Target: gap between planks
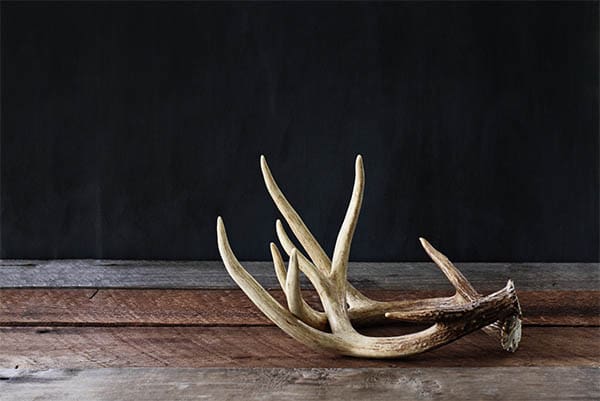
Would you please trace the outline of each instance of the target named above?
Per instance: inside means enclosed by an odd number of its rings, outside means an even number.
[[[599,369],[586,367],[516,367],[510,368],[490,368],[368,369],[179,369],[143,368],[103,369],[59,369],[43,371],[13,370],[0,370],[0,393],[5,401],[20,401],[24,399],[73,401],[86,400],[92,401],[101,400],[126,401],[140,399],[140,393],[146,401],[214,399],[242,399],[319,401],[325,399],[360,400],[371,399],[396,401],[429,399],[444,400],[560,400],[594,400],[600,398]]]

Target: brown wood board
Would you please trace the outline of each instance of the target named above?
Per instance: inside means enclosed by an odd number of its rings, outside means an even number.
[[[405,359],[389,360],[359,359],[334,355],[302,346],[273,325],[231,281],[221,262],[106,261],[102,260],[5,261],[0,261],[0,369],[0,395],[1,401],[29,399],[95,400],[100,399],[123,400],[139,399],[141,393],[145,399],[314,399],[495,399],[557,399],[600,399],[600,272],[598,264],[538,263],[477,263],[457,264],[478,290],[485,294],[503,287],[509,277],[514,279],[524,314],[523,341],[515,354],[503,351],[496,340],[477,331],[447,346]],[[369,296],[381,300],[411,299],[451,295],[451,286],[432,263],[352,263],[350,269],[351,281]],[[247,267],[280,302],[285,302],[269,262],[248,262]],[[360,329],[369,335],[397,335],[420,329],[396,324],[390,326]],[[302,292],[311,305],[320,305],[315,292],[307,288]]]
[[[509,353],[501,349],[498,341],[480,332],[473,333],[455,342],[430,352],[399,360],[374,360],[337,356],[308,348],[298,343],[276,327],[270,326],[237,327],[0,327],[0,366],[36,369],[59,368],[122,367],[324,367],[488,367],[511,366],[600,366],[600,327],[527,327],[523,332],[523,339],[517,352]],[[406,327],[384,327],[366,330],[371,335],[391,335],[407,333]]]
[[[107,289],[0,289],[0,326],[51,325],[97,325],[129,325],[134,326],[155,325],[159,326],[172,325],[268,325],[272,324],[251,302],[241,290]],[[524,325],[600,326],[600,291],[523,291],[518,294],[524,314]],[[414,291],[366,290],[367,295],[382,300],[414,299],[449,295],[448,291]],[[318,297],[315,291],[304,291],[305,298],[312,304],[318,306]],[[280,302],[285,303],[281,290],[270,291]]]

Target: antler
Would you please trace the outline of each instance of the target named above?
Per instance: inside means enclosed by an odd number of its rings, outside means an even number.
[[[230,248],[222,218],[218,217],[217,234],[220,254],[229,273],[234,280],[265,315],[292,337],[307,345],[319,347],[343,354],[362,357],[390,358],[411,355],[446,344],[480,328],[500,338],[504,349],[515,351],[520,338],[520,309],[512,281],[503,289],[487,296],[481,296],[447,258],[436,250],[425,240],[421,238],[421,244],[457,290],[453,297],[407,301],[379,302],[365,296],[346,280],[350,248],[361,205],[364,188],[364,170],[360,154],[356,160],[354,186],[350,203],[336,242],[331,261],[297,213],[289,203],[272,177],[264,156],[261,156],[261,167],[266,186],[277,207],[308,254],[310,259],[297,250],[287,235],[280,221],[276,222],[277,235],[285,251],[290,257],[287,272],[276,244],[271,243],[271,251],[278,280],[285,293],[289,310],[280,305],[241,265]],[[416,333],[394,337],[368,337],[357,332],[352,324],[374,323],[386,319],[393,319],[411,322],[434,322],[430,328]],[[299,283],[299,271],[303,272],[313,284],[323,304],[324,312],[315,311],[302,299]],[[329,325],[331,333],[323,331]]]

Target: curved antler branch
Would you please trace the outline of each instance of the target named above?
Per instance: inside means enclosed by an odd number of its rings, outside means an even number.
[[[436,249],[424,238],[420,237],[419,240],[422,246],[426,252],[447,278],[456,290],[457,294],[466,301],[473,301],[481,297],[481,296],[474,288],[464,276],[452,263],[448,258]]]
[[[343,222],[338,235],[334,249],[332,261],[331,275],[335,280],[339,280],[343,282],[345,287],[350,250],[353,237],[359,216],[362,203],[364,187],[364,173],[362,156],[358,155],[355,162],[355,180],[351,199]]]
[[[261,169],[267,189],[274,202],[284,217],[294,233],[306,251],[310,256],[314,263],[324,270],[329,270],[331,265],[331,261],[296,211],[292,207],[283,194],[272,176],[265,157],[261,154]]]

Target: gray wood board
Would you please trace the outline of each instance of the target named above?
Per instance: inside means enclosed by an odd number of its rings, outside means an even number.
[[[222,263],[215,261],[137,261],[115,260],[0,260],[0,288],[45,287],[126,288],[183,288],[220,289],[237,288],[227,273]],[[458,263],[456,264],[477,289],[491,290],[503,287],[509,278],[514,280],[518,290],[596,290],[600,288],[600,264],[596,263]],[[438,290],[451,288],[444,276],[433,263],[374,263],[356,262],[349,265],[349,280],[360,288],[403,290]],[[244,267],[266,288],[279,288],[271,262],[243,262]]]
[[[274,400],[322,400],[326,399],[363,400],[367,399],[386,400],[562,400],[594,400],[600,397],[600,370],[596,367],[530,367],[526,368],[486,368],[368,369],[279,369],[275,368],[231,369],[142,368],[60,369],[33,371],[14,369],[0,370],[0,398],[5,401],[20,400],[89,400],[163,400],[167,399],[188,400],[213,399],[226,400],[239,399]]]

